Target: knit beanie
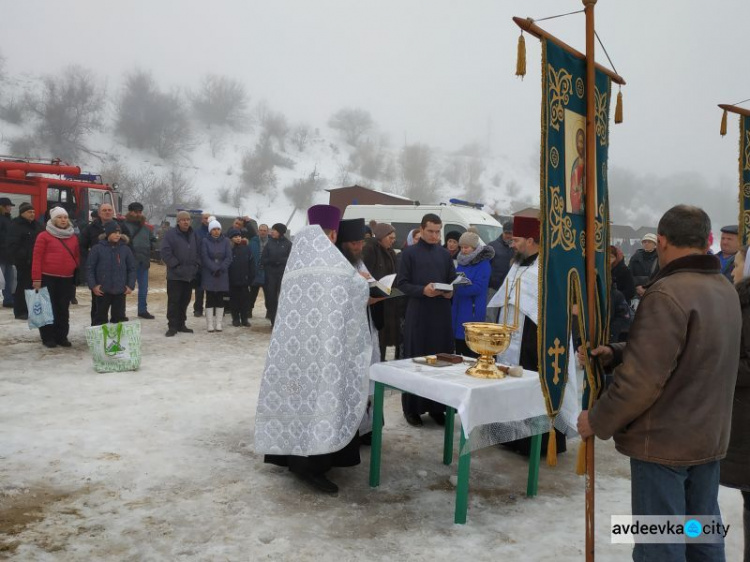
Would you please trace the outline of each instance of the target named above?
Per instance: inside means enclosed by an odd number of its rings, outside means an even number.
[[[395,229],[392,225],[385,223],[379,223],[374,227],[373,234],[377,240],[381,240],[391,234]]]
[[[465,232],[460,236],[459,243],[460,246],[469,246],[475,249],[479,244],[479,236],[472,232]]]
[[[231,239],[232,238],[236,236],[241,236],[241,231],[238,229],[233,227],[229,229],[227,233],[227,237]]]
[[[216,220],[211,220],[213,221],[209,222],[208,227],[209,232],[210,232],[215,229],[219,229],[221,231],[222,229],[221,224]]]
[[[31,204],[27,202],[24,202],[20,204],[19,209],[19,215],[21,215],[30,210],[34,210],[34,208]]]
[[[106,237],[109,237],[112,233],[117,232],[121,232],[120,225],[114,220],[107,222],[104,226],[104,232]]]
[[[60,207],[54,207],[54,208],[50,210],[50,219],[54,220],[56,218],[59,216],[63,216],[68,217],[68,213],[64,208]]]

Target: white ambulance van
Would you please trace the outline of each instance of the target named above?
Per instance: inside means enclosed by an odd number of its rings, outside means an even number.
[[[408,233],[413,229],[419,227],[423,216],[429,212],[438,215],[442,221],[442,241],[447,233],[454,231],[461,233],[467,231],[470,226],[476,227],[481,239],[485,244],[498,238],[502,232],[502,225],[489,214],[470,204],[444,204],[437,205],[349,205],[343,214],[343,219],[364,218],[367,225],[371,220],[390,224],[395,228],[397,237],[394,249],[399,250],[404,246]]]

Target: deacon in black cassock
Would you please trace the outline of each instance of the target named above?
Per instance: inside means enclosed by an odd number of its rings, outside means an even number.
[[[436,291],[433,283],[451,283],[456,276],[455,267],[448,251],[440,245],[441,218],[434,214],[426,214],[421,221],[421,238],[417,243],[404,249],[401,254],[396,286],[408,296],[404,333],[404,357],[408,358],[441,353],[452,353],[454,349],[451,312],[451,293]],[[407,423],[416,426],[422,426],[421,414],[427,412],[438,424],[444,425],[446,406],[405,392],[402,396],[402,407]]]

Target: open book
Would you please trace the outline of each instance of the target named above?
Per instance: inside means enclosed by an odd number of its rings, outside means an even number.
[[[405,294],[393,286],[394,281],[395,283],[396,273],[387,275],[379,280],[372,278],[368,279],[370,290],[370,296],[374,298],[387,298],[401,296]]]
[[[455,287],[461,285],[470,285],[472,284],[471,280],[467,278],[463,272],[458,272],[456,277],[450,284],[442,283],[433,283],[434,290],[445,292],[453,292]]]

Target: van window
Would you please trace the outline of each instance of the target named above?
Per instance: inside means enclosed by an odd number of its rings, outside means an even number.
[[[465,231],[466,233],[466,228],[460,225],[456,224],[449,223],[445,223],[443,231],[442,242],[445,243],[446,237],[449,232],[455,231],[462,235]]]
[[[419,224],[411,223],[402,223],[394,222],[390,224],[394,227],[396,235],[396,241],[393,247],[394,250],[403,248],[406,243],[408,235],[412,229],[419,227]]]
[[[497,239],[502,233],[502,228],[501,226],[482,224],[474,224],[470,226],[476,227],[480,237],[482,241],[486,244]]]

